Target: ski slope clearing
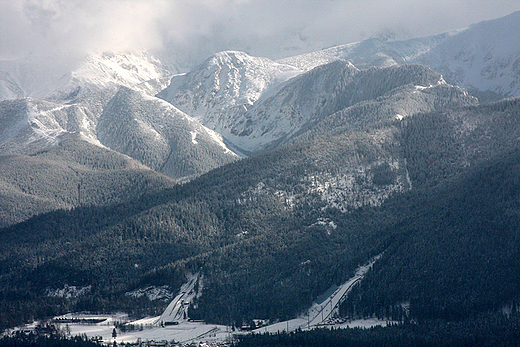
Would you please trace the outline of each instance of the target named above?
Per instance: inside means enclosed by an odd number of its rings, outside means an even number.
[[[188,321],[188,308],[190,304],[194,298],[201,295],[202,286],[199,286],[199,290],[197,293],[195,290],[195,286],[199,280],[199,273],[195,274],[188,274],[188,282],[181,286],[179,293],[172,301],[168,306],[159,319],[156,323],[162,324],[167,323],[177,323],[177,324],[181,321]]]
[[[284,322],[281,322],[257,329],[253,332],[258,333],[264,333],[266,332],[273,333],[285,331],[288,332],[300,329],[302,330],[311,329],[324,326],[336,327],[340,325],[344,327],[357,327],[381,325],[386,325],[386,321],[381,321],[376,319],[368,320],[359,320],[346,323],[334,320],[336,319],[340,303],[344,300],[355,284],[362,280],[365,275],[372,267],[375,262],[382,257],[382,253],[372,259],[366,264],[358,268],[354,276],[338,287],[332,286],[324,295],[316,299],[314,303],[304,316]]]

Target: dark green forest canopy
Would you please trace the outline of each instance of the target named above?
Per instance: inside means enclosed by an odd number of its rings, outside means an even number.
[[[367,329],[360,328],[340,329],[317,329],[310,331],[300,331],[288,333],[268,334],[257,334],[240,336],[234,346],[238,347],[283,346],[318,346],[322,347],[333,346],[360,346],[373,347],[394,346],[398,347],[411,346],[451,347],[456,346],[517,346],[519,337],[519,319],[518,315],[508,318],[501,315],[492,314],[485,317],[481,316],[458,322],[433,321],[418,325],[408,323],[386,327],[378,327]]]

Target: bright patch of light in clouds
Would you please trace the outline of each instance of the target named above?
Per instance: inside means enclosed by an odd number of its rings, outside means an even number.
[[[158,23],[169,7],[168,2],[164,1],[123,0],[117,1],[85,0],[29,0],[17,2],[0,2],[1,17],[6,17],[2,22],[2,37],[9,43],[1,48],[3,52],[8,50],[12,52],[17,50],[21,53],[58,51],[62,53],[82,53],[86,51],[99,50],[151,49],[159,47],[162,43],[162,38],[158,29]]]

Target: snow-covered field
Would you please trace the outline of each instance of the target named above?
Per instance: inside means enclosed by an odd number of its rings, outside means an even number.
[[[94,324],[78,323],[59,323],[60,328],[64,331],[70,332],[71,336],[83,335],[85,334],[90,338],[101,337],[102,341],[109,343],[130,343],[152,341],[160,342],[165,341],[186,344],[193,342],[204,342],[208,343],[229,341],[232,337],[231,328],[224,326],[205,324],[201,322],[191,322],[185,321],[175,325],[162,326],[155,323],[159,317],[146,318],[138,321],[126,321],[131,324],[137,327],[136,330],[123,332],[116,328],[116,338],[113,337],[114,325],[118,321],[118,317],[107,317],[106,321]],[[75,317],[81,319],[84,315],[75,315]]]

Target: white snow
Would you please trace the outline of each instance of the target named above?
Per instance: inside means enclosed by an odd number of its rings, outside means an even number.
[[[91,290],[91,285],[87,286],[81,287],[65,285],[64,288],[60,289],[51,290],[49,289],[46,291],[46,295],[52,297],[75,298],[89,294]]]
[[[55,120],[53,116],[54,113],[61,111],[68,106],[61,105],[49,110],[39,110],[36,104],[30,104],[27,120],[31,126],[34,132],[34,135],[31,140],[34,141],[38,140],[41,138],[47,139],[45,140],[52,145],[56,145],[58,143],[58,139],[59,135],[63,134],[65,131]]]
[[[193,144],[198,144],[198,142],[196,140],[197,132],[195,131],[190,131],[191,136],[191,140]]]
[[[112,333],[114,328],[113,321],[109,321],[96,324],[68,324],[71,336],[86,334],[88,337],[101,336],[104,342],[133,343],[140,341],[174,341],[179,343],[202,342],[210,343],[227,341],[231,340],[232,336],[231,328],[226,326],[205,324],[200,322],[184,322],[178,325],[161,326],[151,325],[152,318],[128,323],[139,326],[136,330],[124,332],[117,330],[117,334],[116,338],[112,338]],[[62,329],[65,324],[60,324]]]
[[[170,291],[168,286],[164,286],[158,287],[154,286],[150,286],[145,288],[137,289],[133,291],[125,293],[125,295],[136,298],[139,298],[145,296],[151,301],[158,300],[171,300],[173,297],[173,293]]]
[[[202,276],[197,273],[187,275],[188,282],[182,285],[178,294],[171,302],[157,321],[157,323],[177,322],[186,321],[188,320],[188,306],[192,303],[193,299],[200,295],[203,287],[202,284]],[[195,290],[195,285],[199,283],[199,288],[197,292]]]
[[[336,223],[328,218],[318,218],[318,220],[312,225],[318,225],[327,226],[333,229],[333,230],[337,229],[337,227]]]
[[[203,127],[204,131],[206,132],[213,141],[221,147],[223,148],[225,153],[233,154],[237,156],[243,156],[241,157],[245,156],[239,152],[230,150],[228,147],[224,142],[222,135],[221,135],[217,132],[210,129],[204,126]]]
[[[89,54],[76,68],[59,80],[54,82],[35,93],[37,97],[48,97],[61,99],[79,88],[79,93],[82,95],[95,91],[123,86],[146,92],[150,95],[154,95],[159,91],[167,86],[167,79],[170,74],[165,68],[159,59],[151,54],[141,51],[123,52],[116,53],[102,52],[94,52]],[[147,82],[152,80],[157,81],[158,86],[154,88]]]

